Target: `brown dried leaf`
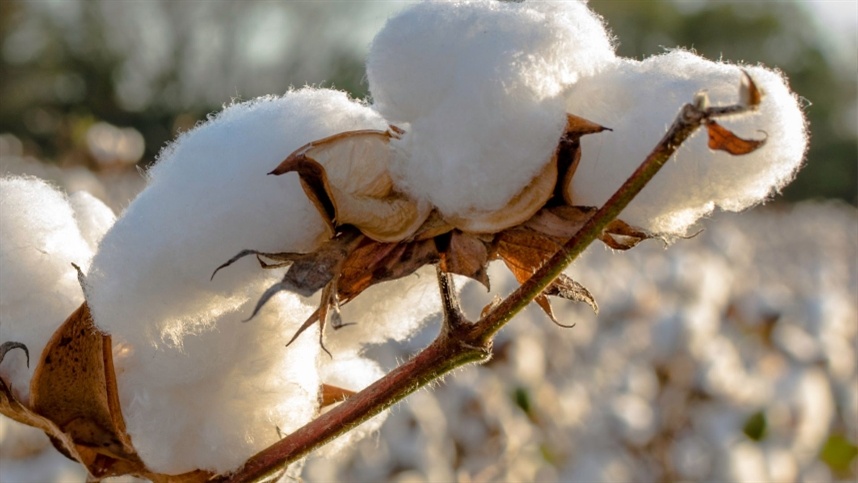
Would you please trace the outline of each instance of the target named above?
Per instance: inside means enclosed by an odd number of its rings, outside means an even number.
[[[567,114],[567,125],[564,134],[561,138],[557,148],[558,170],[558,181],[555,187],[554,196],[555,200],[563,200],[567,205],[572,205],[571,193],[568,188],[575,173],[581,157],[580,138],[585,135],[602,132],[610,129],[588,120],[571,114]]]
[[[498,255],[512,272],[520,284],[524,283],[551,257],[562,247],[554,238],[527,228],[518,227],[503,232],[498,236],[497,243]],[[534,302],[543,310],[554,323],[564,327],[568,327],[557,320],[547,296],[557,296],[569,300],[586,303],[598,312],[597,305],[591,294],[582,286],[567,276],[561,274],[543,293],[534,298]]]
[[[476,237],[453,230],[448,247],[441,255],[441,271],[466,276],[478,281],[490,291],[490,283],[487,272],[487,266],[489,258],[489,254],[485,243]]]
[[[289,252],[279,253],[268,253],[250,249],[245,249],[240,252],[214,270],[210,278],[211,281],[219,271],[231,265],[241,259],[254,254],[260,264],[261,268],[266,269],[279,268],[290,264],[295,261],[307,256],[307,254]],[[262,260],[263,257],[280,262],[275,264],[270,264]]]
[[[195,471],[179,475],[168,475],[150,472],[136,453],[127,434],[119,405],[110,338],[97,331],[90,316],[88,306],[84,303],[56,331],[42,353],[30,387],[30,406],[25,406],[16,399],[4,381],[0,378],[0,413],[25,424],[43,430],[61,453],[85,466],[94,482],[110,476],[132,475],[166,483],[201,483],[214,476],[209,472]],[[7,343],[0,346],[0,361],[7,351],[21,344]]]
[[[627,250],[632,248],[642,241],[655,237],[657,236],[640,228],[629,225],[621,220],[613,220],[606,228],[600,237],[600,240],[611,248],[621,250]]]
[[[273,296],[282,291],[290,291],[305,296],[311,296],[331,282],[340,272],[343,264],[348,256],[365,237],[357,231],[353,229],[343,231],[320,247],[317,251],[305,254],[283,253],[260,253],[250,250],[244,250],[222,266],[227,266],[242,256],[255,253],[277,260],[292,260],[292,264],[280,282],[268,288],[259,299],[250,316],[246,321],[251,320]]]
[[[271,174],[278,175],[293,171],[298,172],[307,195],[325,218],[335,225],[353,224],[369,237],[382,242],[400,241],[414,234],[429,215],[431,208],[427,203],[419,203],[396,191],[388,170],[392,155],[389,145],[390,139],[398,137],[401,130],[392,126],[389,131],[364,130],[344,132],[309,143],[289,155]]]
[[[439,211],[433,209],[428,218],[424,222],[412,238],[413,240],[417,241],[429,239],[448,233],[455,229],[452,225],[445,220],[438,212]]]
[[[560,274],[543,293],[546,295],[559,297],[568,300],[576,302],[583,302],[590,306],[597,315],[599,311],[598,305],[590,292],[582,285],[564,274]]]
[[[119,404],[112,358],[111,338],[99,332],[93,324],[88,306],[84,302],[54,334],[45,348],[40,362],[35,372],[30,386],[31,406],[34,412],[50,420],[77,445],[91,448],[96,452],[114,458],[139,462],[126,431]]]
[[[539,232],[523,227],[516,227],[499,233],[495,241],[497,254],[511,271],[519,283],[523,283],[527,280],[552,256],[562,247],[557,241]]]
[[[762,101],[763,94],[748,73],[744,70],[742,70],[742,79],[740,83],[739,101],[741,105],[752,107],[758,106]]]
[[[16,421],[45,431],[50,437],[60,439],[66,446],[64,453],[74,452],[74,447],[70,440],[50,421],[35,413],[17,399],[11,389],[1,377],[0,379],[0,413]],[[15,342],[5,342],[0,347],[0,363],[5,357],[6,353],[15,348],[19,348],[25,351],[29,366],[29,351],[23,344]]]
[[[326,171],[322,165],[314,160],[301,156],[293,157],[294,155],[284,160],[275,170],[269,173],[278,175],[290,172],[298,173],[302,188],[310,201],[316,208],[328,227],[329,232],[333,233],[336,216],[336,205],[330,193],[330,184],[327,178]]]
[[[765,144],[766,139],[756,140],[747,140],[737,136],[729,130],[714,121],[707,122],[708,137],[709,135],[708,148],[715,150],[721,150],[733,155],[741,155],[748,154],[758,149]]]
[[[596,208],[577,206],[560,205],[543,209],[522,225],[543,234],[562,244],[567,240],[573,237],[595,212]]]
[[[574,236],[597,210],[592,207],[559,205],[544,209],[524,224],[523,226],[543,234],[554,240],[557,244],[561,245]],[[635,227],[621,220],[615,220],[607,226],[600,239],[604,243],[613,249],[626,250],[632,248],[642,241],[647,239],[654,238],[658,236],[640,228]]]
[[[433,238],[405,243],[382,243],[369,241],[360,245],[348,256],[341,269],[342,274],[339,280],[339,295],[341,300],[346,301],[350,300],[372,285],[386,281],[398,279],[411,274],[425,265],[437,262],[440,257]]]
[[[321,387],[320,396],[320,406],[323,408],[341,402],[357,393],[356,392],[336,386],[322,383]]]
[[[358,244],[352,252],[348,254],[342,266],[339,287],[339,293],[342,299],[351,299],[376,282],[374,281],[389,270],[386,265],[393,261],[398,260],[405,248],[404,246],[396,243],[380,243],[366,238],[362,243]]]
[[[329,282],[325,287],[332,287],[322,298],[320,306],[298,329],[287,344],[291,344],[304,331],[318,321],[323,328],[329,316],[338,314],[337,305],[346,303],[374,284],[396,279],[412,274],[423,266],[438,261],[439,255],[433,239],[429,239],[404,243],[381,243],[362,236],[352,245],[338,266],[328,272]],[[282,282],[268,289],[257,304],[260,308],[273,294],[283,290],[295,290]],[[336,327],[343,326],[332,319],[332,324]],[[314,259],[308,258],[306,262],[312,265]],[[321,265],[330,263],[320,260]]]
[[[559,326],[567,328],[572,327],[560,323],[554,314],[553,310],[547,297],[544,293],[543,293],[536,296],[532,301],[537,304],[550,319],[553,323]]]
[[[523,227],[517,227],[505,231],[498,235],[496,242],[498,255],[513,274],[519,283],[525,283],[561,246],[555,240],[539,232]],[[532,300],[555,322],[559,324],[554,316],[553,311],[547,298],[544,294],[540,294]]]

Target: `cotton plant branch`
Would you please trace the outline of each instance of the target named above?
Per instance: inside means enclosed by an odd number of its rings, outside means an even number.
[[[546,289],[618,216],[686,141],[703,125],[708,129],[710,148],[736,155],[745,154],[759,147],[765,141],[743,140],[715,122],[716,118],[743,114],[756,110],[761,101],[761,93],[747,74],[743,72],[738,104],[710,108],[707,96],[703,93],[697,95],[693,102],[683,106],[670,128],[638,168],[602,207],[550,259],[516,290],[502,301],[488,309],[477,322],[468,322],[461,312],[451,275],[438,269],[439,286],[441,290],[444,320],[440,333],[433,342],[414,357],[371,385],[249,459],[242,467],[232,474],[217,477],[213,480],[237,483],[263,480],[280,474],[292,463],[370,419],[414,392],[466,364],[486,362],[491,358],[493,337],[508,322]]]

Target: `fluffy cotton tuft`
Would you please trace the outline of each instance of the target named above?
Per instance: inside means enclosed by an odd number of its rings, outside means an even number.
[[[185,335],[205,329],[224,313],[234,311],[248,299],[260,296],[260,272],[258,263],[249,256],[210,279],[215,268],[245,248],[267,251],[310,251],[317,246],[325,232],[322,219],[301,188],[296,174],[269,176],[265,175],[301,145],[339,132],[358,129],[386,129],[386,123],[372,110],[349,99],[345,93],[328,90],[302,89],[280,97],[270,97],[231,106],[202,125],[182,136],[164,151],[150,174],[150,183],[105,237],[88,276],[91,291],[88,295],[97,325],[111,333],[119,333],[136,345],[180,344]]]
[[[265,448],[312,419],[317,410],[318,389],[321,381],[316,367],[318,356],[318,332],[311,330],[287,348],[286,344],[300,323],[312,310],[292,296],[280,296],[272,300],[268,307],[249,323],[241,323],[256,301],[250,300],[235,311],[213,320],[214,326],[185,337],[182,350],[163,347],[155,351],[149,346],[135,346],[119,339],[114,348],[120,398],[127,429],[140,456],[150,469],[170,474],[176,474],[200,468],[220,472],[237,468],[255,452]]]
[[[328,330],[326,334],[326,343],[334,354],[344,351],[357,351],[365,345],[383,343],[389,341],[403,341],[415,334],[433,316],[439,313],[441,305],[440,294],[434,268],[430,266],[419,270],[414,274],[399,280],[384,283],[371,287],[346,305],[342,306],[343,321],[347,323],[356,322],[337,330]]]
[[[749,155],[737,156],[708,149],[705,128],[681,147],[675,156],[631,203],[620,217],[626,221],[661,233],[682,234],[699,218],[718,208],[731,211],[738,211],[760,202],[791,181],[801,164],[807,144],[805,120],[797,98],[789,89],[782,73],[757,66],[742,66],[765,94],[758,113],[718,121],[742,138],[768,139],[763,147]],[[599,206],[604,203],[640,164],[664,134],[683,104],[690,102],[697,92],[706,90],[713,105],[728,105],[737,103],[741,73],[740,66],[706,60],[687,51],[674,51],[641,62],[628,59],[619,60],[596,75],[580,80],[570,92],[567,105],[569,112],[613,128],[613,132],[587,136],[582,139],[582,157],[570,188],[575,204]]]
[[[326,231],[317,210],[310,204],[295,174],[276,176],[265,175],[293,151],[308,142],[351,129],[385,129],[387,125],[376,112],[336,91],[304,89],[229,107],[180,138],[163,152],[158,163],[150,172],[150,184],[105,236],[87,277],[87,295],[96,324],[114,337],[120,398],[129,433],[141,457],[151,470],[173,474],[198,468],[223,472],[239,466],[245,459],[278,439],[277,427],[286,434],[310,420],[317,409],[320,379],[318,332],[312,329],[287,348],[288,339],[313,310],[292,293],[272,298],[255,319],[243,324],[261,294],[282,275],[282,271],[263,271],[252,258],[238,262],[209,279],[214,269],[243,249],[270,251],[308,251],[317,247]]]
[[[582,76],[590,75],[615,57],[611,41],[599,18],[579,2],[545,3],[476,2],[424,2],[410,8],[390,20],[373,41],[367,64],[369,82],[376,109],[392,123],[402,123],[408,134],[393,145],[401,151],[392,169],[399,186],[413,196],[430,201],[445,215],[464,216],[476,211],[498,211],[550,161],[566,122],[563,92]]]
[[[114,221],[102,210],[110,210],[93,198],[85,203],[91,212],[101,211],[105,216],[82,225],[83,233],[75,222],[75,212],[64,194],[42,180],[34,178],[9,177],[0,179],[0,315],[0,343],[10,341],[20,342],[27,346],[31,358],[28,369],[24,353],[16,350],[9,353],[0,366],[0,376],[10,384],[16,396],[23,401],[29,401],[29,384],[42,351],[53,333],[72,312],[83,302],[83,295],[72,262],[86,269],[92,256],[91,244],[97,244],[100,234]],[[80,194],[78,200],[87,196]]]
[[[75,219],[86,242],[93,253],[96,251],[99,243],[107,231],[114,224],[116,217],[112,210],[100,200],[86,191],[78,191],[73,193],[69,197],[69,202],[74,212]]]

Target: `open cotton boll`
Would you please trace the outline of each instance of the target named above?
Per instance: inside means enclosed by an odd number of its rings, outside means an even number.
[[[466,217],[474,211],[497,211],[526,186],[550,160],[566,123],[563,91],[583,76],[590,75],[615,57],[611,42],[600,20],[581,3],[510,3],[482,1],[474,2],[426,2],[413,6],[389,21],[373,41],[367,64],[369,82],[376,109],[392,123],[407,123],[405,138],[391,143],[399,151],[391,170],[399,187],[409,194],[431,202],[445,215]]]
[[[579,1],[514,3],[484,0],[480,1],[427,1],[409,7],[388,21],[372,42],[367,61],[367,76],[375,107],[391,122],[410,122],[425,115],[462,89],[472,85],[495,91],[508,87],[514,91],[528,89],[535,98],[555,96],[581,76],[590,75],[615,56],[611,40],[600,18]]]
[[[723,125],[743,138],[766,139],[766,145],[751,154],[736,156],[708,149],[705,128],[681,147],[673,158],[619,216],[625,221],[658,232],[683,235],[691,224],[717,207],[725,210],[738,211],[764,200],[791,180],[801,164],[807,144],[805,120],[797,99],[780,73],[762,67],[742,66],[764,94],[758,113],[720,120]],[[739,101],[740,66],[712,62],[685,51],[674,51],[642,61],[622,60],[592,77],[581,80],[570,92],[567,105],[569,112],[612,128],[614,132],[581,138],[582,157],[570,187],[574,204],[599,206],[604,203],[640,164],[662,137],[682,106],[691,101],[697,92],[705,90],[713,105],[730,105]]]
[[[184,336],[210,325],[225,313],[237,310],[246,300],[261,295],[259,264],[248,257],[209,279],[214,269],[243,249],[280,252],[314,250],[325,233],[325,225],[301,187],[297,175],[269,176],[265,175],[294,150],[307,143],[343,131],[361,129],[385,129],[387,124],[375,111],[349,99],[345,93],[328,90],[301,89],[279,97],[268,97],[230,106],[204,124],[183,135],[160,155],[159,162],[150,172],[149,186],[137,197],[105,237],[88,276],[88,297],[96,324],[109,333],[116,333],[136,345],[157,345],[165,341],[179,345]]]
[[[394,140],[391,144],[398,150],[391,171],[399,185],[412,196],[431,202],[443,215],[468,219],[474,212],[492,212],[501,209],[517,194],[550,162],[566,123],[566,117],[562,102],[545,101],[525,106],[511,104],[501,107],[499,112],[493,108],[462,108],[466,103],[465,99],[480,96],[480,92],[472,92],[473,96],[464,93],[461,97],[449,98],[431,114],[413,122],[402,140]],[[486,104],[495,106],[503,102],[500,97]],[[508,122],[493,116],[503,116]]]
[[[42,180],[34,178],[9,177],[0,179],[0,343],[12,341],[26,345],[30,355],[30,363],[27,367],[25,354],[17,349],[9,352],[0,366],[0,375],[11,386],[17,398],[25,402],[29,400],[29,384],[40,355],[53,333],[83,301],[83,295],[72,262],[86,268],[92,255],[90,248],[76,225],[73,211],[65,195]]]
[[[149,185],[131,205],[104,238],[87,278],[87,297],[96,325],[114,336],[119,394],[129,434],[146,465],[156,472],[175,473],[200,468],[225,472],[277,439],[277,427],[288,432],[307,422],[317,408],[319,340],[307,334],[286,349],[288,339],[312,311],[295,294],[283,294],[271,300],[253,320],[243,325],[260,295],[283,274],[262,271],[254,259],[240,261],[210,278],[214,269],[243,249],[296,252],[314,250],[325,233],[325,225],[300,186],[297,175],[267,176],[287,155],[308,142],[348,130],[387,128],[379,114],[336,91],[304,89],[231,106],[181,137],[161,154],[158,164],[150,171]]]
[[[285,349],[288,339],[312,309],[302,304],[296,295],[284,294],[270,300],[270,310],[263,311],[249,323],[240,322],[256,301],[250,300],[236,313],[225,314],[210,327],[186,338],[182,351],[167,348],[153,351],[117,341],[115,353],[120,399],[128,432],[140,456],[150,469],[169,474],[177,474],[199,468],[219,472],[235,469],[251,456],[279,439],[278,430],[287,435],[311,419],[317,410],[317,397],[320,380],[317,365],[319,346],[313,329]],[[175,377],[158,377],[165,372],[181,374]]]
[[[74,216],[81,233],[92,252],[95,252],[101,239],[107,231],[114,224],[116,217],[112,210],[100,200],[86,191],[78,191],[73,193],[69,197],[69,202],[74,212]]]

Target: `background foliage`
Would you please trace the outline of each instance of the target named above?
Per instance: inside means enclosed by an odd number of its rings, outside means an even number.
[[[140,164],[149,164],[168,140],[230,100],[284,92],[291,85],[318,84],[345,89],[358,98],[368,95],[362,60],[372,35],[391,12],[403,7],[401,2],[124,2],[71,0],[35,2],[7,0],[0,2],[0,130],[22,139],[26,153],[64,165],[93,164],[85,142],[87,129],[99,121],[139,130],[147,143]],[[856,81],[851,65],[829,47],[826,29],[814,20],[806,5],[796,2],[704,2],[592,0],[592,7],[604,16],[620,41],[620,55],[641,58],[678,45],[692,48],[707,57],[758,62],[782,68],[806,103],[813,134],[807,166],[784,194],[787,199],[839,198],[854,204],[858,199],[858,173],[856,133]]]

